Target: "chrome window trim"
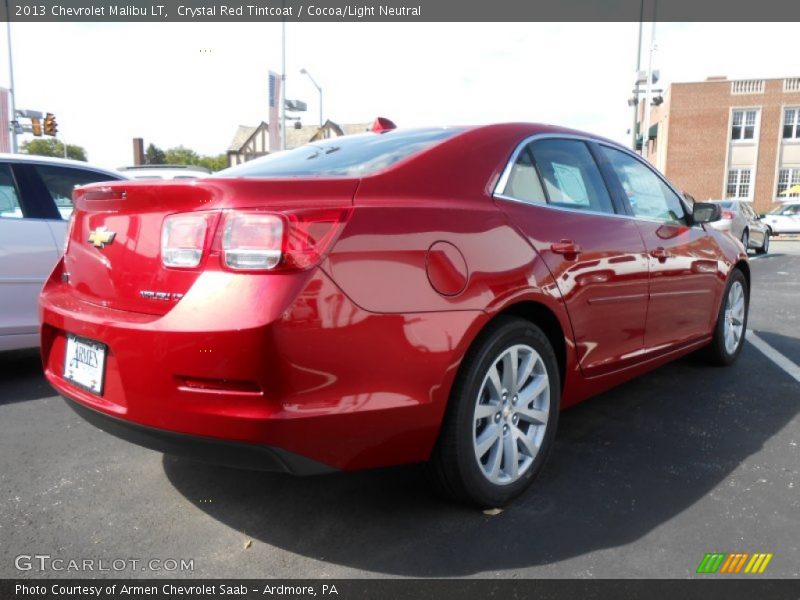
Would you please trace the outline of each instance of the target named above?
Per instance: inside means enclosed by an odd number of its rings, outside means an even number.
[[[664,220],[631,215],[565,207],[553,205],[548,202],[540,203],[532,203],[503,193],[511,174],[513,168],[520,154],[529,144],[542,139],[563,139],[587,142],[608,147],[620,151],[637,160],[651,171],[676,195],[684,210],[686,218],[692,214],[682,196],[676,189],[662,174],[643,158],[629,149],[610,141],[598,139],[584,135],[561,133],[537,133],[527,137],[516,146],[493,190],[492,194],[493,198],[522,203],[531,206],[540,206],[556,210],[562,210],[568,212],[617,217],[655,223],[678,225]],[[693,224],[689,227],[703,230],[702,225]]]
[[[546,203],[534,203],[501,194],[493,194],[495,199],[523,204],[532,207],[540,207],[552,210],[561,211],[570,213],[596,216],[600,216],[630,220],[635,220],[666,225],[686,226],[657,219],[628,215],[617,213],[610,213],[592,210],[574,208]],[[696,226],[691,226],[694,228],[700,228]]]

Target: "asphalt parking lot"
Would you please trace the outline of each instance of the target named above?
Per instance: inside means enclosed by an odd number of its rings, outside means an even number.
[[[221,468],[165,456],[118,440],[92,427],[71,411],[42,378],[36,353],[8,353],[0,358],[0,577],[168,576],[173,577],[371,577],[394,576],[451,577],[691,577],[706,552],[767,552],[775,554],[764,576],[797,577],[800,573],[800,382],[750,342],[732,369],[710,369],[687,357],[563,413],[555,452],[535,487],[502,513],[493,516],[447,503],[432,494],[419,466],[302,479]],[[754,259],[750,327],[762,341],[796,365],[800,364],[800,241],[774,241],[769,256]],[[66,559],[193,559],[194,571],[170,572],[129,569],[119,572],[17,571],[14,557],[37,554]]]

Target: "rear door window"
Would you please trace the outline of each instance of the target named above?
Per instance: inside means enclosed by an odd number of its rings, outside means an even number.
[[[585,143],[578,140],[556,139],[548,139],[533,142],[529,148],[544,185],[550,205],[602,213],[615,213],[613,205],[599,169]]]
[[[68,219],[73,211],[72,198],[72,193],[75,187],[91,183],[113,179],[104,174],[93,171],[67,167],[44,165],[36,165],[35,168],[48,191],[62,219]]]
[[[534,204],[545,204],[547,201],[539,176],[533,164],[531,156],[528,148],[524,148],[520,153],[511,168],[506,184],[501,193],[504,196],[529,203]]]
[[[15,183],[9,165],[0,165],[0,218],[7,218],[20,219],[24,216]]]

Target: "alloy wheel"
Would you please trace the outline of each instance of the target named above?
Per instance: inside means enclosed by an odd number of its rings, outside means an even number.
[[[530,469],[541,447],[547,427],[550,407],[550,383],[543,359],[532,347],[524,344],[517,344],[506,349],[493,361],[485,376],[476,400],[474,413],[473,444],[474,454],[483,475],[492,483],[505,485],[515,482]]]
[[[744,327],[745,314],[746,306],[743,285],[738,281],[734,281],[728,292],[726,300],[724,319],[724,337],[725,349],[728,354],[735,353],[742,339]]]

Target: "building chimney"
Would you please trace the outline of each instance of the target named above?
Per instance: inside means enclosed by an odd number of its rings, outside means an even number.
[[[708,76],[705,80],[709,82],[714,81],[727,81],[727,77],[725,76]]]
[[[143,142],[143,138],[133,138],[133,164],[136,166],[142,165],[145,163],[145,159]]]

